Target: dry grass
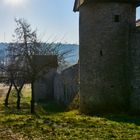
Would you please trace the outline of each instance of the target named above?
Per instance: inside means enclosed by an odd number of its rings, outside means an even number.
[[[97,140],[95,139],[104,140],[108,140],[112,139],[116,140],[122,140],[126,139],[135,140],[140,139],[140,118],[135,116],[129,116],[125,114],[115,115],[90,116],[80,114],[78,110],[71,111],[65,112],[59,109],[57,104],[51,103],[46,103],[42,105],[36,105],[36,114],[32,115],[31,116],[29,106],[30,100],[30,86],[26,86],[23,91],[24,91],[22,99],[22,108],[20,111],[15,109],[14,106],[11,106],[13,104],[15,104],[16,97],[11,97],[10,101],[10,108],[4,108],[1,101],[0,104],[0,140]]]

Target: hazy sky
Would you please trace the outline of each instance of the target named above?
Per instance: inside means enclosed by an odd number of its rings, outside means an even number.
[[[44,40],[45,41],[58,41],[70,43],[78,43],[79,38],[78,35],[78,13],[75,13],[72,11],[73,9],[74,0],[0,0],[0,42],[4,42],[4,40],[7,42],[12,41],[12,34],[14,31],[15,25],[14,18],[25,18],[32,26],[32,28],[37,28],[40,39]],[[140,9],[138,9],[137,12],[137,18],[140,18]]]
[[[12,40],[12,34],[14,31],[15,25],[14,18],[24,18],[31,24],[32,28],[36,28],[38,29],[38,33],[41,39],[45,41],[49,40],[50,41],[59,41],[71,43],[78,43],[78,13],[73,13],[73,8],[74,0],[0,0],[1,1],[0,6],[0,41],[4,41],[4,37],[6,42]],[[21,1],[18,3],[19,2],[16,3],[16,1]],[[9,2],[11,1],[15,1],[15,2]],[[5,33],[5,38],[4,36]]]

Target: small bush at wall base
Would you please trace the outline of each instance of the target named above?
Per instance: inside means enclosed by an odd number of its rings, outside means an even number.
[[[77,94],[76,95],[72,102],[69,104],[67,109],[70,110],[79,109],[80,100],[80,96],[79,93]]]

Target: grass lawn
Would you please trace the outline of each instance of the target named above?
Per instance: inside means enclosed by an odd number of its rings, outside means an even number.
[[[140,139],[140,117],[129,116],[121,114],[122,115],[114,115],[92,116],[88,116],[81,114],[76,110],[65,112],[60,109],[55,103],[47,103],[43,106],[39,105],[36,105],[36,115],[30,115],[29,104],[30,98],[26,92],[22,100],[22,107],[21,111],[14,110],[15,102],[15,96],[10,97],[10,108],[6,109],[3,106],[1,98],[0,111],[0,140],[97,140],[107,139],[105,140],[114,139],[126,139],[135,140]]]

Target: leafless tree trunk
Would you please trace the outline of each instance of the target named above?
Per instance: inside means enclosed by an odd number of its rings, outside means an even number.
[[[21,85],[18,89],[18,87],[14,82],[14,86],[16,90],[17,94],[17,109],[21,109],[20,103],[21,99],[21,91],[24,85],[24,83],[22,84]]]
[[[32,96],[31,101],[31,112],[32,114],[35,113],[35,105],[34,92],[34,82],[31,82],[31,91],[32,89],[31,98]]]
[[[8,91],[6,95],[5,102],[5,107],[8,107],[9,103],[8,104],[9,96],[13,85],[12,81],[9,87]]]

